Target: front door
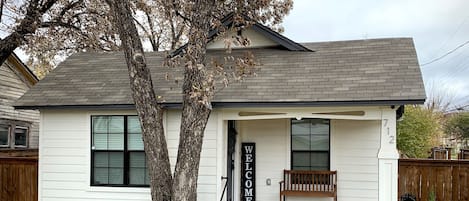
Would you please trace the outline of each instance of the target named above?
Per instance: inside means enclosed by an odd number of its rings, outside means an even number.
[[[228,143],[227,154],[227,185],[227,191],[226,198],[227,196],[227,201],[233,201],[234,191],[234,179],[233,174],[235,165],[234,164],[235,155],[236,139],[237,132],[235,126],[235,121],[231,120],[229,121],[228,122],[228,140],[227,145]]]

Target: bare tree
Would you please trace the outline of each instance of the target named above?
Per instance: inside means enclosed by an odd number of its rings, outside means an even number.
[[[146,62],[142,46],[139,40],[137,28],[133,23],[130,3],[124,0],[107,0],[123,46],[128,67],[131,87],[134,100],[141,123],[147,159],[150,171],[152,197],[152,201],[173,200],[188,200],[193,201],[197,200],[197,179],[204,132],[212,108],[211,101],[214,95],[215,85],[215,72],[209,70],[206,59],[206,53],[209,31],[213,29],[221,30],[225,29],[219,19],[229,12],[235,12],[236,23],[233,29],[240,29],[249,24],[248,19],[266,22],[270,20],[274,23],[278,23],[281,19],[292,7],[292,2],[288,0],[282,1],[273,0],[253,1],[181,0],[161,1],[161,11],[171,18],[176,16],[182,18],[187,25],[188,29],[187,44],[181,56],[175,58],[183,64],[182,105],[182,114],[180,132],[180,137],[177,160],[173,177],[170,176],[169,162],[162,123],[162,109],[158,104],[153,88],[149,70],[146,66]],[[242,67],[251,61],[237,62]],[[248,14],[247,18],[241,17]]]
[[[39,0],[2,0],[4,3],[5,13],[2,9],[2,24],[0,24],[0,31],[11,34],[0,41],[0,64],[17,48],[21,47],[29,56],[28,66],[32,68],[39,77],[43,77],[59,63],[72,54],[81,51],[115,51],[120,49],[120,42],[113,26],[108,26],[110,22],[108,5],[104,2],[99,0],[49,0],[45,1]],[[174,49],[184,42],[187,31],[187,24],[183,23],[184,19],[175,17],[170,18],[165,14],[160,12],[162,6],[157,1],[143,0],[130,1],[134,21],[138,26],[139,36],[143,42],[148,42],[152,45],[145,50],[156,51]]]
[[[6,0],[4,6],[11,14],[7,28],[10,33],[6,38],[0,40],[0,64],[18,47],[23,46],[32,57],[30,64],[35,65],[54,65],[55,62],[77,51],[111,51],[124,48],[129,74],[131,89],[141,124],[150,175],[153,200],[196,200],[197,179],[204,131],[212,108],[211,101],[214,95],[216,75],[226,76],[223,65],[216,64],[209,68],[206,56],[209,30],[218,30],[221,36],[229,29],[223,26],[220,20],[227,14],[232,12],[236,13],[236,22],[232,29],[243,29],[251,23],[245,19],[271,24],[274,27],[280,23],[282,18],[292,7],[292,0],[266,0],[252,1],[236,0],[230,1],[204,0],[157,0],[153,1],[141,0],[130,1],[120,0],[107,0],[107,5],[98,0]],[[167,146],[163,131],[162,115],[163,111],[154,92],[149,71],[146,65],[142,40],[150,42],[152,51],[174,49],[187,42],[183,52],[166,63],[176,66],[183,64],[183,104],[178,155],[174,176],[171,175]],[[233,62],[242,69],[255,65],[250,54]],[[238,79],[248,71],[243,70],[233,75]],[[241,37],[235,40],[245,45],[247,40]],[[117,26],[105,26],[111,21]],[[106,15],[110,8],[112,16]],[[229,82],[222,79],[225,85]]]
[[[56,0],[48,0],[44,1],[36,0],[31,0],[27,6],[24,12],[26,13],[25,16],[17,26],[13,29],[12,33],[3,39],[0,40],[0,65],[4,63],[4,62],[8,57],[14,50],[25,42],[25,37],[29,34],[33,33],[37,30],[38,24],[42,23],[42,18],[45,13],[50,10],[53,5],[58,1]],[[6,5],[2,5],[2,7]],[[3,16],[3,9],[2,14]]]
[[[109,51],[118,50],[119,46],[114,31],[104,24],[109,24],[107,16],[107,6],[98,0],[26,0],[22,1],[10,0],[5,0],[5,12],[2,13],[3,18],[1,27],[2,31],[11,33],[8,36],[0,40],[0,64],[17,48],[22,47],[30,56],[30,60],[28,63],[32,66],[41,66],[45,68],[39,70],[46,74],[55,64],[76,51],[85,50],[100,50]]]
[[[453,92],[454,91],[450,91],[451,87],[446,84],[437,83],[435,81],[431,82],[427,82],[426,85],[429,91],[427,100],[426,101],[424,105],[428,109],[435,112],[447,112],[450,108],[451,105],[453,105],[455,96]]]

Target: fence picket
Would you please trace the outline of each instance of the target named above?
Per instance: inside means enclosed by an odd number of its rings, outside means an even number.
[[[38,157],[0,157],[0,200],[23,201],[37,201],[38,197],[37,198],[38,166]]]
[[[434,195],[437,200],[469,200],[469,175],[469,160],[439,160],[417,159],[399,159],[399,170],[398,193],[400,197],[406,194],[412,194],[419,200],[429,200],[430,195]]]

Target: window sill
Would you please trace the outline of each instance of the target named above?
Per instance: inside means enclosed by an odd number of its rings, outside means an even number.
[[[132,193],[150,193],[150,188],[148,187],[119,187],[101,186],[89,186],[88,191],[91,192],[113,192]]]

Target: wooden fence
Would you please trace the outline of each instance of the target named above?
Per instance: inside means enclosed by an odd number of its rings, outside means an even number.
[[[415,196],[417,201],[423,201],[438,200],[448,201],[469,200],[469,160],[449,160],[401,159],[399,161],[399,172],[398,191],[399,197],[408,194]]]
[[[0,157],[0,201],[38,201],[38,189],[37,185],[38,181],[38,157]]]

